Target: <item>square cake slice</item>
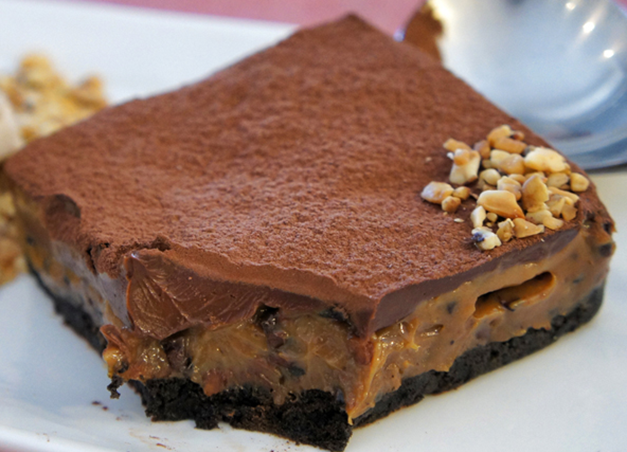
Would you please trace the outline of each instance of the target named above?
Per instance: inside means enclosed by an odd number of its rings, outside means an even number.
[[[101,350],[110,370],[112,395],[125,381],[137,388],[152,419],[194,419],[199,427],[211,428],[224,421],[236,427],[269,432],[332,450],[343,450],[354,427],[366,424],[430,393],[441,392],[541,348],[590,319],[599,307],[612,249],[613,222],[581,170],[548,147],[542,139],[483,98],[430,57],[351,16],[337,22],[305,30],[198,83],[170,93],[106,109],[86,121],[28,145],[4,165],[23,234],[22,241],[30,267],[69,324]]]

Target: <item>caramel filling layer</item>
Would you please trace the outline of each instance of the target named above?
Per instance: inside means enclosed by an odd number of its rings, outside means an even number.
[[[207,395],[246,384],[268,387],[279,405],[289,395],[309,389],[318,389],[343,394],[349,418],[354,419],[372,408],[381,396],[399,388],[402,380],[430,370],[447,371],[462,353],[477,346],[522,335],[530,328],[550,328],[551,318],[570,312],[581,299],[604,281],[608,266],[585,229],[560,252],[542,261],[515,266],[478,277],[449,292],[421,303],[413,313],[396,324],[378,331],[369,338],[362,339],[352,335],[349,326],[340,318],[334,318],[327,312],[286,317],[279,311],[270,308],[259,311],[254,318],[214,330],[200,327],[188,329],[162,341],[137,335],[127,329],[105,326],[102,331],[110,342],[104,355],[112,375],[118,375],[126,380],[175,377],[189,378],[202,386]]]
[[[466,351],[489,342],[500,342],[524,334],[530,328],[550,328],[551,318],[568,313],[588,294],[604,281],[613,247],[609,234],[597,223],[585,224],[572,241],[558,252],[538,262],[528,262],[482,274],[439,296],[420,302],[413,312],[395,324],[379,330],[369,337],[358,337],[346,318],[332,309],[305,313],[262,306],[252,317],[219,327],[193,326],[159,341],[127,326],[127,321],[111,308],[123,287],[92,273],[83,260],[62,243],[50,241],[34,214],[22,214],[25,235],[24,246],[30,263],[53,292],[82,306],[92,317],[109,342],[104,354],[111,376],[118,376],[127,381],[175,377],[188,378],[199,384],[207,395],[245,385],[264,387],[271,391],[278,405],[289,396],[310,389],[319,389],[333,393],[344,399],[349,419],[354,419],[371,409],[382,396],[399,388],[403,380],[430,370],[447,371],[456,359]]]

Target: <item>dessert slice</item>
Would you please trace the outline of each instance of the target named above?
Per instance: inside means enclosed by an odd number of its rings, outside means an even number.
[[[613,224],[591,184],[572,201],[575,214],[554,230],[509,240],[488,251],[471,232],[480,206],[494,225],[512,218],[483,198],[477,157],[486,149],[456,151],[481,140],[503,123],[512,126],[504,139],[525,143],[519,157],[548,146],[542,139],[498,109],[421,52],[384,35],[354,16],[302,32],[201,82],[167,94],[106,109],[90,119],[30,145],[7,162],[6,170],[16,204],[29,265],[68,323],[104,352],[114,397],[118,386],[128,381],[140,392],[148,415],[156,419],[194,419],[199,427],[212,428],[222,420],[238,427],[274,433],[331,450],[343,450],[354,427],[368,423],[428,394],[445,390],[545,346],[592,317],[600,305],[610,255]],[[440,201],[446,209],[420,198],[431,181],[448,183],[452,164],[441,144],[451,147],[455,172],[466,176],[452,181],[461,201]],[[546,182],[549,170],[522,168],[515,177]],[[557,154],[567,174],[582,172]],[[500,149],[488,142],[489,156]]]

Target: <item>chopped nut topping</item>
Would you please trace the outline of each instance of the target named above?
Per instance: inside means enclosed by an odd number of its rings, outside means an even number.
[[[441,204],[447,197],[451,196],[454,190],[452,186],[446,183],[438,182],[430,182],[423,190],[421,194],[422,198],[430,202],[437,204]]]
[[[582,175],[577,173],[572,173],[570,176],[570,180],[571,190],[575,192],[582,192],[586,191],[589,185],[589,180]]]
[[[453,213],[457,211],[457,210],[461,204],[461,199],[453,196],[447,196],[442,202],[441,206],[444,211],[449,213]]]
[[[513,239],[544,233],[545,229],[559,230],[565,222],[576,219],[579,196],[572,192],[584,192],[589,186],[590,182],[585,176],[571,172],[570,166],[562,155],[550,148],[530,146],[524,142],[524,133],[512,130],[507,124],[495,128],[488,134],[487,139],[476,142],[472,149],[465,143],[452,139],[443,144],[453,162],[449,180],[456,188],[441,182],[432,182],[423,189],[422,198],[440,205],[446,214],[456,212],[463,201],[471,198],[476,199],[476,206],[469,216],[473,226],[472,239],[480,250],[489,250]],[[455,217],[454,222],[462,223],[463,219]],[[475,182],[470,188],[464,185]]]

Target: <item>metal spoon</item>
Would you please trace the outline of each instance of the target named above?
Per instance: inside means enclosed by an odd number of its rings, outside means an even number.
[[[517,117],[586,169],[605,167],[627,162],[627,15],[615,4],[605,0],[429,0],[429,4],[443,28],[437,43],[444,65],[502,108]],[[409,29],[406,38],[411,41]]]

